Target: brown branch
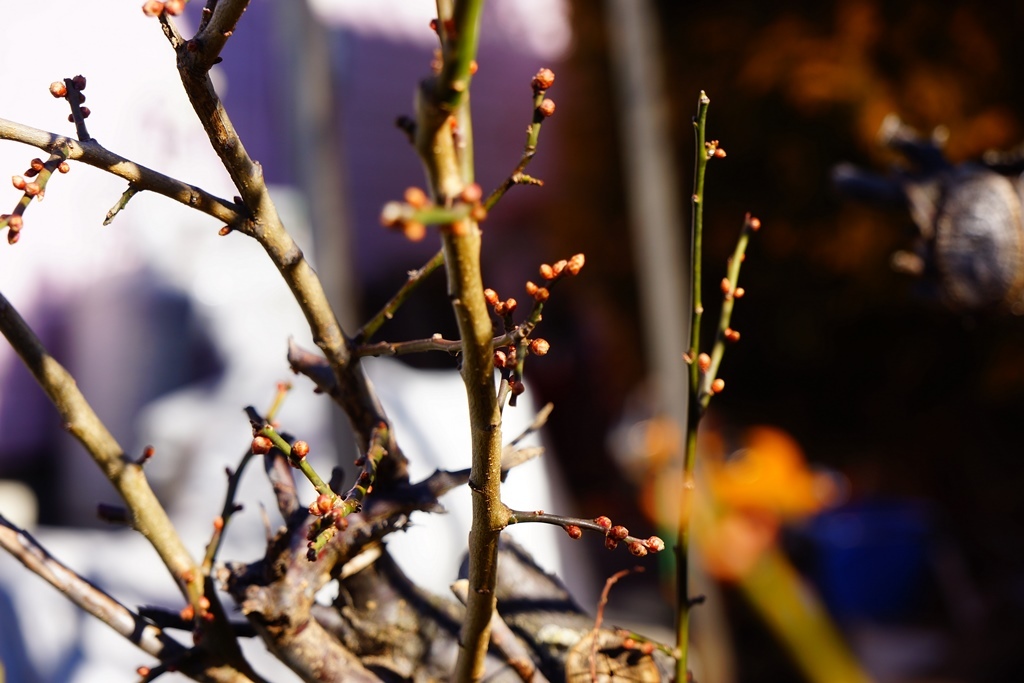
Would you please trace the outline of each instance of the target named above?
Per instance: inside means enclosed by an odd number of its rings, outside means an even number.
[[[283,224],[268,191],[260,164],[251,159],[213,87],[199,50],[191,51],[166,16],[160,15],[161,24],[177,54],[179,75],[187,95],[215,150],[236,187],[251,218],[242,230],[260,243],[289,286],[308,323],[315,342],[327,358],[338,386],[346,389],[329,394],[345,410],[359,443],[369,443],[373,429],[381,422],[390,424],[360,365],[348,353],[348,342],[329,303],[320,280]],[[392,439],[388,446],[389,457],[382,463],[381,482],[407,480],[406,460]],[[217,14],[222,10],[225,23],[236,11],[239,15],[246,3],[239,0],[221,0],[204,32],[214,25]],[[225,24],[218,24],[220,30],[226,30]]]
[[[196,62],[197,67],[204,67],[207,71],[219,61],[219,56],[223,48],[235,29],[237,23],[249,4],[249,0],[219,0],[213,8],[212,14],[204,20],[193,40],[198,46]]]
[[[0,546],[30,570],[52,585],[76,605],[109,626],[122,636],[130,640],[145,652],[163,661],[180,659],[187,651],[185,647],[165,634],[161,628],[147,622],[105,592],[82,577],[52,556],[27,532],[17,527],[0,514]]]
[[[141,465],[133,459],[129,458],[83,396],[72,376],[48,353],[32,330],[4,296],[0,293],[0,331],[8,340],[58,410],[65,428],[82,443],[128,506],[133,527],[147,539],[157,552],[196,614],[201,614],[200,601],[206,596],[215,615],[222,612],[215,591],[209,590],[197,564],[189,553],[148,483]],[[203,651],[213,661],[220,662],[228,677],[222,680],[259,680],[244,660],[226,620],[215,619],[206,632]]]
[[[240,206],[211,194],[201,189],[152,170],[111,152],[93,140],[83,142],[0,118],[0,139],[16,141],[36,147],[51,154],[63,149],[67,152],[66,159],[75,160],[100,169],[127,180],[134,187],[159,194],[209,215],[228,225],[239,225],[244,219],[244,210]]]

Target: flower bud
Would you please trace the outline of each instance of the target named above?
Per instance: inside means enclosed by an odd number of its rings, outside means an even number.
[[[732,289],[731,283],[728,278],[723,278],[720,284],[721,291],[725,294],[729,294]]]
[[[254,454],[264,454],[269,453],[273,445],[272,441],[267,437],[262,435],[258,435],[253,440],[251,449]]]
[[[84,107],[84,106],[80,108],[82,115],[83,119],[89,117],[91,113],[91,111],[88,107]]]
[[[758,231],[761,226],[761,221],[756,217],[750,217],[748,221],[748,225],[752,231]]]
[[[552,266],[548,264],[542,264],[539,269],[539,273],[544,279],[549,280],[553,279],[555,276],[555,272]]]
[[[618,541],[610,536],[606,536],[604,542],[605,548],[609,550],[615,550],[618,545]]]
[[[741,287],[737,287],[733,294],[733,296],[737,299],[738,299],[742,298],[745,294],[745,290]]]
[[[180,15],[184,10],[185,4],[185,0],[165,0],[165,10],[167,14],[174,16]]]
[[[44,162],[39,158],[33,158],[30,163],[30,167],[37,172],[41,171],[45,166]]]
[[[568,264],[567,260],[563,259],[553,264],[552,265],[553,272],[556,277],[561,274]]]
[[[333,507],[333,497],[327,494],[320,494],[315,501],[310,507],[311,512],[315,510],[314,514],[324,515],[329,512]]]
[[[16,232],[21,230],[23,226],[23,217],[19,214],[13,214],[8,219],[8,226],[11,230]]]
[[[418,209],[422,208],[428,204],[429,199],[424,191],[417,187],[408,187],[404,193],[404,199],[406,203]]]
[[[553,71],[547,68],[542,68],[537,73],[532,80],[531,85],[535,92],[546,90],[553,85],[555,78]]]
[[[625,540],[629,534],[628,530],[625,526],[619,525],[611,527],[608,531],[608,535],[618,540]]]
[[[651,536],[644,542],[649,551],[653,553],[661,552],[665,547],[665,543],[659,536]]]
[[[720,378],[716,378],[711,385],[711,391],[714,395],[720,393],[724,390],[725,384],[724,380]]]
[[[193,620],[195,616],[195,611],[193,606],[190,604],[184,607],[179,613],[179,617],[184,621],[189,622]]]
[[[583,533],[581,528],[579,526],[570,524],[565,526],[564,528],[569,537],[575,540],[577,540],[582,537]]]
[[[72,80],[74,86],[77,90],[81,91],[86,88],[86,78],[80,74],[75,76]]]
[[[463,202],[471,204],[479,202],[482,199],[483,193],[481,186],[476,183],[470,183],[461,191],[460,198]]]
[[[545,98],[537,108],[538,113],[543,117],[551,117],[555,112],[556,106],[554,101],[549,98]]]
[[[58,171],[62,174],[67,174],[70,170],[70,166],[66,161],[62,161],[58,166]]]
[[[550,345],[548,341],[541,338],[531,340],[530,346],[529,346],[531,354],[539,356],[544,356],[550,351]]]
[[[499,301],[499,297],[495,290],[489,288],[485,288],[483,292],[485,300],[488,304],[492,306],[496,305]]]
[[[513,298],[508,298],[504,303],[507,313],[510,314],[516,310],[517,306],[517,301]]]
[[[605,516],[600,516],[594,519],[594,521],[597,525],[607,530],[613,525],[609,517]]]
[[[426,226],[421,223],[413,221],[408,221],[403,226],[402,230],[405,237],[412,242],[417,242],[422,240],[426,236],[427,230]]]
[[[56,81],[51,83],[49,87],[49,91],[54,98],[61,98],[65,96],[67,92],[66,85],[60,81]]]
[[[505,368],[507,363],[507,356],[504,351],[499,349],[494,352],[493,357],[493,364],[498,368]]]
[[[727,328],[723,331],[723,335],[726,340],[732,342],[737,342],[740,338],[740,333],[732,328]]]
[[[711,360],[710,356],[706,353],[701,353],[698,357],[698,367],[700,371],[706,373],[710,369],[711,365]]]
[[[308,454],[310,449],[307,442],[300,440],[299,441],[295,441],[291,448],[291,454],[299,459],[305,458]]]
[[[566,267],[571,275],[577,275],[582,268],[585,262],[585,257],[583,253],[577,253],[568,260]]]
[[[162,13],[164,9],[164,3],[159,0],[148,0],[144,4],[142,8],[144,14],[149,17],[155,17]]]
[[[20,175],[14,175],[12,178],[12,183],[15,189],[24,190],[27,184],[27,183],[24,177]]]
[[[34,197],[38,195],[42,192],[42,186],[37,182],[30,182],[25,185],[24,190],[27,195]]]

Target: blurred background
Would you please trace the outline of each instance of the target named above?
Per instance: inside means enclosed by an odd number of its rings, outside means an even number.
[[[701,89],[711,97],[707,134],[729,153],[709,165],[705,212],[705,329],[718,317],[717,287],[747,211],[762,220],[739,279],[746,292],[732,318],[743,339],[729,348],[720,373],[727,383],[702,426],[712,514],[701,563],[710,599],[696,616],[704,681],[774,682],[806,679],[814,665],[796,664],[786,649],[803,637],[765,615],[764,597],[795,577],[758,589],[766,558],[799,570],[874,681],[1006,681],[1024,664],[1018,643],[1024,635],[1023,464],[1024,320],[999,311],[950,311],[925,285],[890,268],[890,254],[911,244],[916,230],[909,214],[842,200],[831,186],[832,169],[844,161],[884,174],[898,160],[877,141],[882,120],[892,112],[926,136],[943,126],[948,157],[954,164],[1017,146],[1024,137],[1024,90],[1019,88],[1024,7],[1012,2],[723,2],[709,3],[520,0],[489,4],[473,96],[479,182],[487,192],[516,165],[530,117],[530,79],[540,66],[554,68],[557,114],[543,125],[539,155],[528,172],[545,180],[545,188],[513,188],[485,224],[485,280],[504,297],[520,297],[539,264],[586,252],[583,275],[557,288],[539,331],[553,351],[527,364],[527,387],[536,404],[555,403],[546,436],[553,475],[569,498],[559,506],[587,518],[604,513],[642,535],[666,517],[649,482],[672,472],[679,398],[653,335],[668,336],[680,356],[686,347],[679,310],[654,309],[638,220],[659,224],[670,271],[654,273],[686,303],[679,269],[685,267],[693,159],[692,118]],[[379,207],[423,180],[419,162],[393,120],[412,113],[412,85],[429,70],[431,2],[349,3],[318,0],[309,4],[253,3],[223,55],[225,102],[247,147],[308,227],[310,249],[350,331],[375,310],[436,250],[436,240],[415,244],[378,226]],[[55,422],[18,370],[7,371],[0,414],[5,440],[0,446],[0,475],[46,490],[54,465],[75,447],[54,441]],[[230,363],[198,324],[189,346],[160,347],[180,369],[142,390],[123,387],[85,353],[78,364],[97,391],[140,397],[118,411],[124,443],[149,443],[154,437],[136,420],[143,404],[195,382],[214,382]],[[644,625],[671,628],[668,557],[660,569],[618,584],[610,606],[622,622],[643,614]],[[392,340],[455,334],[442,278],[436,276],[381,333]],[[580,580],[590,586],[635,560],[585,541],[575,545],[591,575]],[[73,327],[57,299],[31,298],[49,304],[52,339],[73,349],[97,318],[80,311]],[[79,511],[43,506],[45,524],[79,523],[97,497],[85,490]],[[191,216],[197,238],[176,256],[180,268],[218,228]],[[183,179],[199,183],[195,170],[215,161],[198,153],[180,160]],[[169,265],[153,267],[180,293],[197,284]],[[118,308],[115,294],[98,274],[84,300],[108,293],[104,311]],[[429,355],[406,360],[417,368],[452,368],[451,358]],[[169,249],[163,240],[145,238],[137,259]],[[181,327],[194,318],[171,300]],[[194,141],[197,129],[182,116],[183,136]],[[140,17],[133,31],[159,33]],[[231,196],[214,174],[209,189]],[[42,97],[47,83],[58,73],[36,77]],[[33,236],[30,209],[23,244]],[[623,79],[633,67],[643,78]]]

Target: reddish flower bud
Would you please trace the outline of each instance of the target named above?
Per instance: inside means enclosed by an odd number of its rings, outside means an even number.
[[[310,507],[310,511],[314,514],[324,515],[329,512],[333,507],[333,497],[327,494],[320,494],[315,501]]]
[[[565,525],[564,528],[569,537],[575,540],[577,540],[582,537],[583,533],[581,528],[578,525]]]
[[[665,547],[665,542],[659,537],[655,536],[651,536],[644,542],[650,552],[654,553],[661,552]]]
[[[552,267],[554,275],[557,276],[561,274],[568,264],[567,260],[563,259],[553,264]]]
[[[74,86],[77,90],[81,91],[86,88],[86,78],[80,74],[75,76],[72,80]]]
[[[206,612],[210,607],[210,603],[209,599],[205,596],[200,596],[198,603],[199,607],[202,612]]]
[[[594,519],[594,521],[597,525],[605,529],[609,529],[612,525],[612,521],[606,516],[600,516]]]
[[[577,275],[585,264],[585,257],[583,253],[578,253],[571,257],[568,261],[566,266],[571,275]]]
[[[545,98],[537,108],[538,113],[543,117],[551,117],[555,112],[556,106],[554,101],[549,98]]]
[[[643,557],[648,554],[648,550],[646,546],[642,543],[638,541],[633,541],[628,544],[629,552],[635,556],[639,557]]]
[[[551,265],[547,264],[542,264],[539,269],[539,273],[544,279],[549,280],[553,279],[555,276],[555,272]]]
[[[38,158],[33,158],[30,163],[30,167],[37,172],[42,171],[45,165],[43,161]]]
[[[164,11],[164,3],[159,0],[148,0],[144,4],[142,8],[144,14],[149,17],[155,17]]]
[[[26,194],[33,197],[39,195],[42,191],[41,185],[37,182],[30,182],[25,185],[24,190]]]
[[[642,644],[640,649],[643,654],[647,656],[651,656],[654,652],[655,648],[654,644],[650,642],[646,642]]]
[[[489,305],[493,306],[497,304],[499,300],[498,295],[495,290],[489,288],[485,288],[483,292],[485,300]]]
[[[213,520],[213,527],[215,531],[219,533],[223,530],[224,526],[224,517],[217,515]]]
[[[629,650],[636,648],[636,641],[631,637],[625,637],[622,643],[622,648]]]
[[[403,234],[409,241],[416,242],[421,241],[426,235],[427,230],[425,225],[421,223],[413,221],[408,221],[403,226]]]
[[[509,387],[513,394],[517,396],[525,392],[525,386],[523,382],[517,381],[514,378],[509,380]]]
[[[711,365],[711,357],[706,353],[701,353],[698,357],[698,366],[700,371],[706,373],[710,369]]]
[[[300,441],[295,441],[291,448],[291,454],[300,459],[305,458],[308,454],[310,449],[307,442],[299,440]]]
[[[741,287],[737,287],[733,294],[733,296],[737,299],[738,299],[742,298],[745,294],[745,290]]]
[[[469,67],[469,71],[470,75],[476,74],[479,68],[479,66],[476,60],[471,60]]]
[[[272,441],[267,437],[262,435],[258,435],[253,440],[251,449],[254,454],[264,454],[269,453],[273,445]]]
[[[225,225],[218,231],[218,235],[221,236],[225,236],[231,233],[233,229],[229,226]]]
[[[408,187],[404,193],[404,198],[405,202],[417,209],[422,208],[428,204],[429,198],[423,190],[417,187]]]
[[[67,174],[70,170],[70,166],[66,161],[62,161],[58,166],[58,171],[62,174]]]
[[[12,178],[12,183],[15,189],[24,190],[27,184],[27,182],[23,176],[19,175],[14,175]]]
[[[8,225],[10,229],[16,232],[21,230],[23,227],[23,217],[19,214],[14,214],[9,217],[8,221]]]
[[[723,331],[723,335],[726,340],[732,342],[737,342],[740,338],[740,333],[732,328],[727,328]]]
[[[615,550],[618,545],[618,541],[610,536],[606,536],[604,543],[606,549],[611,550]]]
[[[538,338],[531,341],[529,348],[531,353],[534,355],[541,356],[546,355],[550,349],[550,345],[548,341],[542,338]]]
[[[88,107],[84,107],[84,106],[80,108],[82,115],[83,119],[89,117],[91,113],[91,111]]]
[[[538,302],[542,302],[547,301],[550,296],[550,292],[547,288],[543,287],[539,287],[536,291],[533,296],[534,300]]]
[[[516,310],[517,306],[517,301],[513,298],[508,298],[504,303],[507,313],[511,314]]]
[[[66,85],[60,81],[56,81],[51,83],[49,87],[49,91],[54,98],[61,98],[65,96],[67,92]]]
[[[462,190],[459,198],[464,202],[472,204],[478,202],[482,199],[483,193],[482,189],[478,183],[471,183]]]
[[[195,616],[195,611],[193,606],[190,604],[184,607],[179,613],[180,618],[184,621],[189,622],[193,620]]]
[[[720,284],[721,291],[725,294],[729,294],[731,292],[732,288],[731,284],[728,278],[723,278]]]
[[[553,85],[555,78],[553,71],[547,68],[541,68],[534,77],[531,83],[532,88],[536,91],[541,91],[546,90]]]
[[[621,525],[617,525],[612,527],[608,530],[608,535],[618,540],[625,540],[629,535],[628,529]]]
[[[725,384],[724,380],[720,378],[716,378],[711,385],[711,391],[714,395],[720,393],[724,390]]]
[[[507,359],[506,353],[502,350],[495,350],[493,357],[493,362],[496,367],[501,368],[506,367]]]
[[[145,678],[149,676],[151,672],[151,668],[144,666],[140,666],[136,668],[136,672],[141,678]]]
[[[165,10],[169,15],[176,16],[181,14],[184,10],[185,4],[185,0],[166,0],[165,5]]]
[[[749,217],[748,224],[751,230],[756,232],[760,229],[761,225],[761,221],[756,217]]]

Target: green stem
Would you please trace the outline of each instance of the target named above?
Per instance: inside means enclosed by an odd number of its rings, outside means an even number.
[[[360,329],[353,339],[356,343],[364,343],[370,339],[386,321],[391,319],[397,310],[420,284],[431,274],[444,263],[444,252],[439,250],[425,265],[418,270],[409,273],[407,281],[383,308]]]
[[[690,362],[690,384],[682,485],[676,549],[676,645],[679,655],[677,662],[676,679],[678,683],[687,681],[689,625],[691,605],[689,597],[689,552],[690,534],[689,521],[693,495],[693,473],[696,455],[698,425],[703,412],[698,395],[700,376],[697,360],[700,349],[700,327],[703,310],[701,295],[701,274],[704,179],[708,159],[705,147],[706,114],[710,99],[701,90],[694,124],[696,141],[694,191],[692,197],[691,293],[692,298],[689,354]]]

